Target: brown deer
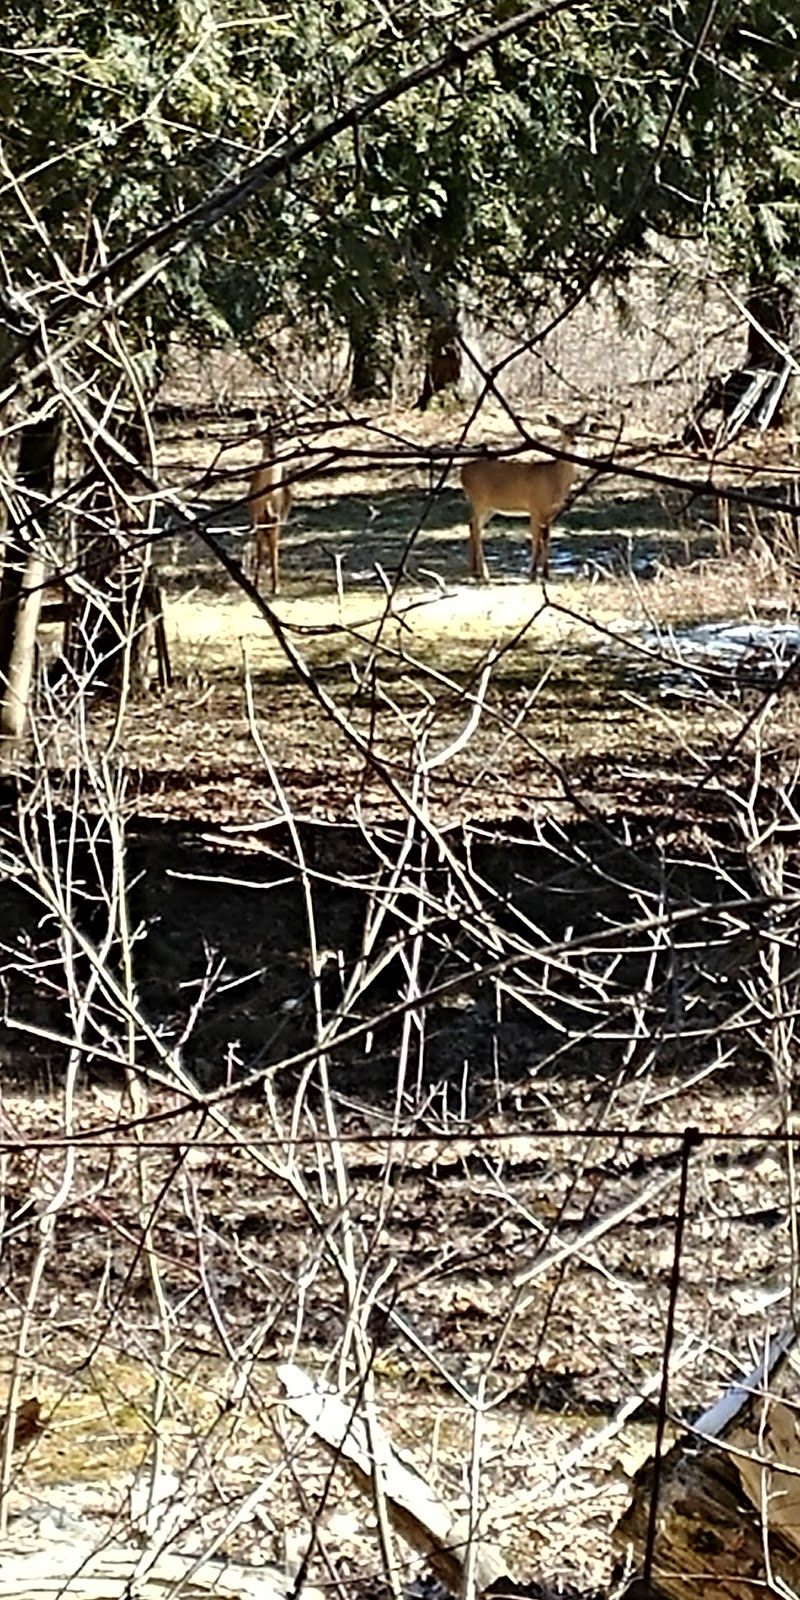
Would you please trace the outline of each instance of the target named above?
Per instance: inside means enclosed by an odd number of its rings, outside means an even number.
[[[483,529],[495,512],[529,516],[531,544],[531,579],[535,578],[541,556],[543,578],[548,576],[550,526],[565,502],[575,475],[575,463],[560,457],[532,463],[487,454],[466,462],[461,471],[461,483],[471,508],[469,543],[471,575],[486,581],[490,578],[483,550]],[[585,414],[574,423],[560,425],[558,449],[567,452],[586,425],[587,419]]]
[[[248,506],[253,535],[253,583],[258,590],[262,565],[265,561],[265,551],[269,556],[272,594],[278,595],[280,586],[280,531],[288,516],[292,501],[292,487],[286,482],[284,465],[276,460],[273,427],[270,423],[264,431],[262,445],[262,459],[249,480]]]

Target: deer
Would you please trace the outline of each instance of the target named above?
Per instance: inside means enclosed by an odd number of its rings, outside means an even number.
[[[292,488],[285,480],[284,464],[276,460],[273,427],[269,423],[262,436],[262,459],[249,480],[248,506],[254,544],[253,565],[253,584],[258,590],[262,564],[268,551],[272,594],[278,595],[280,587],[280,531],[288,516],[292,501]]]
[[[512,515],[527,515],[530,521],[531,553],[530,578],[534,580],[541,557],[543,579],[548,577],[550,527],[564,504],[575,476],[575,463],[560,456],[545,461],[527,462],[487,454],[466,462],[461,471],[461,485],[471,508],[469,543],[470,574],[481,580],[489,581],[489,574],[484,554],[482,537],[484,527],[496,512]],[[558,451],[569,451],[578,435],[586,429],[587,418],[585,414],[572,424],[559,424]]]

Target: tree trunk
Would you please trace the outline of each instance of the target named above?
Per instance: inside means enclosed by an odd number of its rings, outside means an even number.
[[[149,573],[151,549],[147,539],[128,540],[128,531],[142,529],[143,521],[132,501],[137,485],[136,467],[106,456],[104,471],[88,509],[88,529],[77,533],[79,571],[91,590],[73,624],[65,652],[72,672],[90,690],[140,697],[149,686],[149,664],[155,638],[151,598],[153,586]],[[139,417],[120,430],[121,441],[139,463],[150,466],[146,431]],[[103,459],[102,441],[94,447]],[[94,532],[98,525],[108,531]]]
[[[748,321],[748,337],[747,350],[748,366],[782,366],[782,356],[766,336],[770,335],[782,349],[793,346],[797,318],[794,294],[792,288],[754,273],[751,278],[747,300],[747,309],[755,321]]]
[[[797,310],[794,290],[788,285],[780,283],[768,274],[754,271],[751,275],[746,307],[754,320],[748,320],[747,368],[770,368],[777,373],[784,372],[769,412],[769,426],[782,426],[792,411],[791,392],[794,382],[792,374],[785,371],[785,359],[781,352],[795,348],[797,328]]]
[[[22,430],[16,479],[21,509],[9,528],[0,583],[0,771],[7,775],[14,767],[19,742],[25,730],[31,684],[34,672],[36,633],[41,605],[44,568],[40,539],[47,528],[60,426],[60,416],[52,414],[32,422]]]
[[[353,308],[348,319],[348,331],[351,353],[350,393],[353,398],[359,400],[392,398],[394,360],[391,336],[383,325],[380,315],[374,306],[363,304]]]
[[[436,323],[430,328],[426,342],[426,365],[422,390],[417,403],[417,409],[426,410],[434,396],[449,388],[455,389],[460,380],[462,368],[462,350],[457,334],[455,321]]]

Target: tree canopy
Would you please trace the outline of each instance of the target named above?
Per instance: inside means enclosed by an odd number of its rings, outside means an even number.
[[[33,7],[11,4],[0,23],[5,208],[4,263],[10,327],[46,316],[61,292],[140,242],[138,255],[114,274],[114,290],[140,283],[126,308],[127,328],[154,360],[177,331],[187,339],[252,341],[264,318],[288,315],[316,335],[327,326],[376,336],[404,312],[431,313],[420,301],[421,281],[450,302],[466,291],[485,311],[530,311],[535,284],[574,296],[598,277],[626,275],[654,234],[709,236],[723,265],[775,283],[790,280],[797,251],[800,158],[796,10],[789,0],[643,6],[575,3],[545,7],[501,38],[492,36],[513,18],[504,0],[456,11],[444,6],[377,8],[358,0],[241,4],[236,0],[113,0],[101,9],[42,1]],[[172,219],[181,219],[219,193],[223,204],[147,272],[147,240]],[[267,156],[274,160],[243,206],[224,207],[224,196]],[[442,69],[417,82],[418,69],[440,60]]]

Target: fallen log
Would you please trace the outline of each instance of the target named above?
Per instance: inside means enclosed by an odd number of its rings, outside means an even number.
[[[764,1361],[696,1421],[662,1458],[658,1471],[652,1458],[634,1476],[632,1501],[614,1530],[615,1545],[649,1580],[649,1591],[677,1600],[749,1600],[756,1592],[800,1594],[800,1373],[793,1327],[772,1344]],[[657,1496],[655,1518],[651,1510],[654,1492]]]
[[[383,1431],[373,1423],[368,1432],[364,1419],[334,1389],[315,1383],[299,1368],[287,1362],[278,1368],[278,1375],[285,1389],[287,1407],[305,1423],[337,1459],[343,1459],[359,1488],[374,1502],[377,1491],[375,1476],[380,1469],[382,1494],[393,1529],[427,1560],[438,1578],[456,1596],[464,1592],[470,1546],[476,1538],[466,1518],[454,1515],[411,1464],[404,1460]],[[473,1554],[471,1569],[477,1594],[507,1581],[507,1566],[499,1549],[481,1541]]]

